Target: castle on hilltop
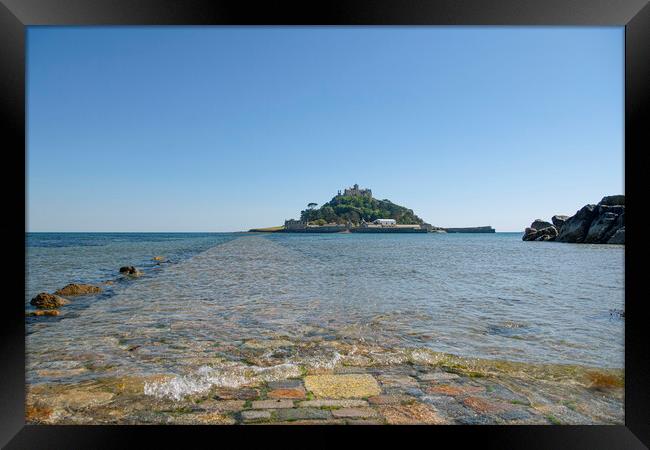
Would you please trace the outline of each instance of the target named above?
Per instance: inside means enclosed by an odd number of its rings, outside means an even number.
[[[349,188],[345,188],[343,195],[346,196],[360,196],[365,197],[372,198],[372,193],[371,189],[360,189],[358,184],[354,184],[354,186]],[[338,194],[339,196],[342,195],[340,190],[339,189]]]

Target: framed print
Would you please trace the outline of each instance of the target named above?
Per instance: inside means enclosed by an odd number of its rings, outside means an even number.
[[[388,434],[510,448],[642,448],[648,445],[648,357],[639,244],[646,126],[650,7],[644,2],[407,2],[328,2],[308,7],[296,2],[254,5],[231,2],[54,2],[2,1],[3,106],[9,157],[5,193],[11,210],[3,224],[10,255],[5,281],[13,288],[6,301],[2,349],[2,444],[9,448],[110,448],[131,445],[133,437],[185,443],[194,438],[323,437],[333,442],[350,432],[381,439]]]

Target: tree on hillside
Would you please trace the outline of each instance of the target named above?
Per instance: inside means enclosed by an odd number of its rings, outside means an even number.
[[[317,203],[314,203],[312,202],[307,205],[308,209],[313,210],[317,205]]]

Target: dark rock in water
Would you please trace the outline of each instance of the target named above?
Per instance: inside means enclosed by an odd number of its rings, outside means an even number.
[[[567,220],[569,219],[569,216],[563,215],[554,215],[552,218],[552,223],[560,233],[562,227],[566,221]]]
[[[557,230],[554,226],[540,220],[536,220],[532,225],[543,223],[549,224],[545,228],[536,229],[531,226],[526,228],[522,240],[527,241],[545,241],[554,240],[558,234]]]
[[[527,227],[525,230],[524,235],[521,240],[528,241],[533,241],[538,237],[537,230],[533,229],[534,228]]]
[[[611,206],[620,205],[624,206],[625,204],[625,195],[615,195],[611,196],[606,196],[600,201],[598,205],[602,205]]]
[[[625,227],[621,227],[623,228],[618,229],[615,233],[607,242],[609,244],[625,244]]]
[[[554,225],[550,223],[537,218],[531,225],[530,228],[531,228],[538,231],[552,226]]]
[[[102,291],[99,287],[87,284],[73,284],[75,283],[66,285],[64,288],[55,291],[55,294],[60,295],[70,296],[79,295],[86,295],[99,293]]]
[[[597,209],[596,205],[591,204],[583,207],[573,216],[566,220],[559,235],[556,240],[560,242],[565,242],[582,243],[587,235],[590,226],[594,218],[597,214]]]
[[[538,241],[550,241],[555,240],[558,234],[557,230],[554,226],[550,226],[548,227],[547,227],[537,231],[537,236],[535,240]]]
[[[120,273],[128,275],[137,276],[141,275],[141,272],[133,266],[124,266],[119,269]]]
[[[536,219],[526,230],[522,239],[526,241],[538,241],[555,240],[559,242],[607,244],[624,244],[625,210],[625,195],[605,196],[598,205],[589,204],[582,208],[572,217],[557,215],[552,218],[553,225],[540,219]]]
[[[38,308],[43,309],[55,309],[59,307],[69,303],[67,300],[57,295],[46,293],[38,293],[30,302],[30,304]]]

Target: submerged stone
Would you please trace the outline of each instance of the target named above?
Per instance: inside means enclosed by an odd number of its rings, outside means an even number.
[[[278,420],[296,420],[319,419],[329,419],[332,417],[332,413],[328,410],[313,408],[299,408],[295,409],[283,409],[276,411],[276,416]]]
[[[46,293],[38,293],[30,302],[30,304],[38,308],[45,309],[55,309],[69,303],[69,301],[57,295]]]
[[[337,375],[310,375],[305,378],[305,385],[307,389],[313,393],[316,397],[337,399],[344,398],[360,398],[378,395],[381,391],[379,386],[375,378],[368,374],[339,374]]]
[[[345,399],[341,400],[325,399],[318,400],[313,400],[303,401],[298,404],[299,407],[313,407],[317,408],[330,407],[346,408],[353,407],[363,407],[368,406],[368,402],[364,400],[359,400]]]
[[[413,403],[406,405],[385,405],[379,406],[379,410],[386,420],[388,424],[402,425],[421,424],[446,424],[449,422],[442,417],[431,407],[422,403]]]
[[[344,408],[332,410],[332,415],[336,418],[366,418],[377,417],[378,415],[377,411],[371,408]]]
[[[99,293],[103,290],[96,286],[88,284],[79,284],[71,283],[60,289],[54,292],[57,295],[73,296],[78,295],[86,295]]]
[[[295,388],[281,388],[272,390],[268,392],[267,397],[274,399],[294,399],[298,400],[300,399],[304,399],[306,395],[305,389],[301,387],[297,387]]]
[[[273,400],[261,400],[252,402],[252,409],[265,409],[286,408],[293,408],[294,405],[292,400],[282,399],[277,399]]]
[[[246,411],[242,411],[241,414],[242,419],[247,422],[251,421],[255,421],[268,420],[271,418],[271,411],[264,411],[248,410]]]
[[[27,311],[26,316],[32,317],[37,316],[59,316],[60,312],[58,310],[54,309],[49,309],[47,310],[40,310],[28,312]]]

